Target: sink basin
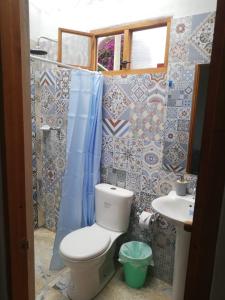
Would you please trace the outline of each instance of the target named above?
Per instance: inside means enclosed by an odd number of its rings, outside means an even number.
[[[167,196],[163,196],[156,199],[152,201],[152,207],[160,214],[166,218],[175,225],[177,225],[177,226],[189,223],[189,224],[192,223],[193,217],[194,204],[194,200],[192,196],[191,195],[183,196],[177,196],[175,191],[171,191]]]
[[[175,258],[173,280],[173,293],[172,300],[183,300],[184,296],[185,282],[189,251],[191,233],[184,230],[184,224],[188,223],[192,223],[193,218],[194,204],[194,200],[193,196],[189,195],[185,196],[178,196],[175,191],[171,191],[167,196],[160,197],[152,201],[152,206],[156,211],[167,219],[176,226],[176,237]]]

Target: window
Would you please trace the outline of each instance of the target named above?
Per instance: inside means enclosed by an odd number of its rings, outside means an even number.
[[[96,57],[92,58],[96,61],[95,70],[104,70],[106,75],[107,70],[110,74],[136,73],[157,72],[166,70],[168,62],[168,52],[171,18],[164,18],[166,19],[142,21],[140,22],[90,31],[96,37],[96,45],[97,49],[96,53]]]
[[[88,33],[59,28],[59,38],[58,61],[84,67],[93,70],[103,71],[105,75],[120,74],[127,74],[131,73],[136,74],[154,72],[165,72],[168,64],[168,53],[171,18],[165,18],[160,20],[144,21],[128,24],[95,30]]]
[[[88,69],[92,69],[92,48],[94,36],[90,33],[83,32],[62,28],[58,28],[58,61],[67,64],[77,66]]]

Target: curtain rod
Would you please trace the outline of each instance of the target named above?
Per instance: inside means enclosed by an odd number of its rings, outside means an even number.
[[[37,60],[44,62],[53,64],[66,68],[72,69],[81,70],[89,72],[94,72],[96,71],[92,71],[85,69],[80,68],[82,67],[77,67],[66,64],[65,64],[55,61],[44,58],[39,57],[34,55],[30,55],[31,60],[32,59]]]

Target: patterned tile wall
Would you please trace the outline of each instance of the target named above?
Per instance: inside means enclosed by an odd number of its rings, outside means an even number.
[[[168,74],[153,74],[106,77],[104,85],[103,112],[103,144],[101,177],[102,181],[135,191],[135,198],[133,202],[130,226],[126,239],[140,240],[151,243],[155,262],[155,275],[168,282],[172,283],[176,231],[174,227],[165,220],[161,218],[151,226],[150,230],[141,230],[138,224],[138,217],[143,210],[151,211],[151,203],[154,199],[171,191],[178,175],[185,172],[188,145],[189,131],[195,64],[200,63],[209,63],[212,45],[214,22],[214,14],[210,13],[172,20],[171,41],[169,56],[169,67]],[[188,181],[188,189],[191,194],[197,181],[196,176],[184,174]]]
[[[61,182],[65,167],[66,151],[66,137],[67,115],[69,95],[70,70],[54,68],[50,69],[46,69],[45,65],[33,63],[31,68],[32,88],[32,102],[33,148],[33,186],[34,216],[34,227],[44,226],[50,230],[55,231],[57,222],[61,193]],[[47,132],[40,129],[44,124],[56,129]]]
[[[35,84],[35,75],[34,68],[31,68],[31,104],[32,124],[32,192],[33,208],[34,224],[34,228],[38,228],[38,217],[37,188],[37,150],[36,135],[37,137],[36,130],[37,125],[36,120],[36,113],[35,106],[36,102],[35,91],[36,93]]]
[[[195,64],[206,64],[210,62],[214,28],[215,13],[208,13],[204,14],[196,15],[175,19],[172,21],[171,32],[171,36],[169,56],[169,60],[168,81],[170,82],[168,90],[167,111],[167,116],[165,125],[163,157],[163,169],[174,172],[183,172],[185,169],[187,153],[191,112],[191,106],[192,100]]]
[[[145,241],[149,242],[152,246],[155,259],[155,275],[171,283],[172,276],[175,239],[175,230],[173,226],[162,219],[157,222],[148,230],[141,230],[138,224],[138,217],[143,210],[151,210],[151,201],[161,195],[164,195],[173,189],[173,184],[176,180],[176,173],[162,169],[162,165],[164,142],[164,136],[166,120],[167,96],[167,74],[147,74],[143,75],[137,75],[105,77],[104,84],[103,111],[103,134],[101,180],[118,186],[135,191],[135,198],[133,203],[131,219],[129,231],[126,240],[132,239]],[[192,176],[189,182],[193,182]]]

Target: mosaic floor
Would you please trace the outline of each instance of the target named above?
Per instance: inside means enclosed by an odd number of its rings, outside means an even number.
[[[34,235],[35,241],[35,264],[36,280],[35,284],[36,292],[36,300],[68,300],[66,293],[66,287],[68,283],[69,273],[67,267],[59,272],[52,272],[48,270],[52,252],[52,248],[54,240],[54,233],[43,228],[35,231]],[[171,286],[155,278],[150,278],[148,279],[144,288],[137,290],[127,287],[123,279],[122,269],[118,267],[118,270],[112,279],[108,284],[94,299],[97,300],[171,300]]]

